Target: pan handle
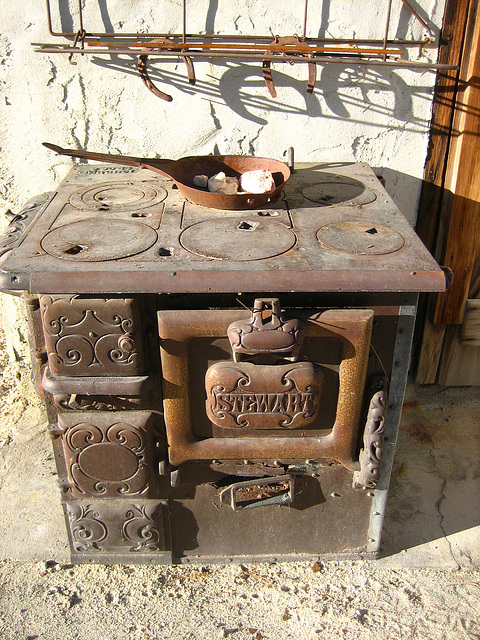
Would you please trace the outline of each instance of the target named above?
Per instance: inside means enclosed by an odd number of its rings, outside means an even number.
[[[58,154],[73,157],[84,159],[93,160],[101,162],[112,163],[149,169],[157,173],[171,177],[169,173],[161,169],[162,166],[168,167],[176,161],[165,159],[153,159],[137,157],[91,152],[80,150],[65,149],[51,143],[44,142],[43,145]]]
[[[171,179],[174,179],[172,175],[171,171],[161,169],[161,164],[151,164],[152,160],[147,162],[143,162],[138,165],[142,168],[147,169],[153,172],[164,176]],[[165,162],[168,167],[169,165],[175,161],[160,161]]]
[[[104,154],[79,150],[65,149],[59,146],[50,143],[44,142],[43,145],[44,146],[58,154],[73,157],[92,160],[96,160],[102,162],[112,162],[125,165],[134,166],[140,166],[143,161],[148,159],[109,154]]]

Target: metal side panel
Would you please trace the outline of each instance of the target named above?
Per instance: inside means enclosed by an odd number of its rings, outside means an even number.
[[[398,434],[411,355],[411,350],[416,314],[418,295],[410,295],[404,299],[400,308],[396,339],[393,358],[393,364],[385,416],[385,432],[383,456],[381,474],[375,491],[370,522],[368,550],[375,554],[380,551],[381,536],[385,514],[389,486],[392,470]]]
[[[372,502],[372,494],[368,492],[359,492],[352,489],[352,473],[339,464],[319,471],[318,477],[302,475],[295,478],[295,495],[291,504],[261,506],[257,508],[236,510],[221,501],[221,490],[210,484],[180,486],[170,496],[170,506],[173,556],[180,562],[211,561],[246,561],[261,558],[278,560],[327,555],[338,557],[352,556],[359,557],[367,554],[369,516]]]

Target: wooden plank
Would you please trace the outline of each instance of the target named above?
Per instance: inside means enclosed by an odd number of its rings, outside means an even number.
[[[429,144],[425,168],[417,222],[417,233],[429,250],[437,256],[436,246],[443,247],[444,230],[447,228],[451,209],[451,200],[444,197],[443,189],[454,114],[454,108],[458,86],[459,70],[438,72],[433,102]],[[447,0],[445,7],[438,62],[460,66],[463,51],[470,0]],[[423,331],[416,372],[416,383],[421,384],[432,384],[436,382],[445,332],[445,326],[433,324],[430,319],[433,306],[434,296],[428,296]]]
[[[447,157],[453,121],[454,107],[458,85],[459,70],[438,71],[433,101],[429,143],[419,207],[417,227],[417,233],[430,251],[434,253],[442,205],[443,188]],[[460,66],[464,43],[470,0],[447,0],[445,7],[444,17],[439,49],[438,62],[447,64]]]
[[[454,125],[454,134],[449,153],[445,185],[453,194],[452,210],[445,253],[443,263],[452,269],[455,281],[447,292],[438,296],[433,320],[434,324],[461,324],[473,270],[477,256],[480,243],[480,169],[480,84],[477,80],[480,76],[480,20],[477,15],[478,0],[472,1],[465,47],[460,75],[461,80],[465,80],[465,89],[458,93]]]
[[[442,351],[446,327],[445,325],[434,325],[427,317],[424,327],[424,333],[416,372],[415,381],[418,384],[435,384],[437,377],[437,373]]]
[[[461,332],[460,341],[463,346],[480,346],[480,299],[468,299],[466,305],[465,317],[462,325]]]
[[[477,262],[477,265],[475,269],[472,277],[470,289],[469,294],[469,298],[480,298],[480,258]],[[479,249],[480,251],[480,246]]]
[[[461,327],[456,325],[447,327],[438,379],[439,384],[446,386],[476,386],[480,385],[480,347],[465,346],[460,343]]]

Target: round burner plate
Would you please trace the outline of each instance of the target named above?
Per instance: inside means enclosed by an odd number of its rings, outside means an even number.
[[[329,223],[318,230],[317,237],[322,244],[331,249],[353,255],[364,255],[369,256],[390,254],[402,248],[405,243],[403,236],[394,230],[378,224],[365,222]]]
[[[77,208],[83,210],[90,210],[120,212],[133,212],[154,206],[167,198],[167,191],[161,187],[151,185],[144,183],[114,182],[102,184],[86,190],[84,189],[77,191],[70,196],[70,203]]]
[[[357,181],[350,182],[327,182],[311,185],[303,189],[302,193],[304,197],[311,201],[324,206],[331,206],[341,204],[354,204],[365,205],[375,201],[376,195],[374,192],[368,189],[361,183]]]
[[[129,257],[145,251],[157,241],[157,234],[152,228],[138,222],[100,219],[94,220],[90,219],[76,222],[54,229],[45,236],[42,241],[42,247],[49,254],[55,257],[73,261],[88,262],[99,262]]]
[[[243,217],[227,218],[220,220],[208,220],[194,224],[183,231],[180,237],[180,242],[185,249],[195,254],[206,258],[237,261],[248,261],[272,258],[284,253],[293,247],[296,242],[296,236],[291,230],[280,224],[267,220],[256,220],[248,216]]]

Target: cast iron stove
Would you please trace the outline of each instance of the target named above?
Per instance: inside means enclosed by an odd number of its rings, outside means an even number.
[[[408,365],[418,292],[445,289],[445,276],[366,164],[302,165],[293,173],[280,198],[255,211],[225,211],[203,208],[185,200],[172,181],[145,170],[131,167],[77,164],[56,191],[32,199],[14,219],[0,241],[2,290],[25,293],[31,329],[33,377],[47,408],[73,561],[82,562],[177,562],[331,556],[361,556],[377,554]]]

